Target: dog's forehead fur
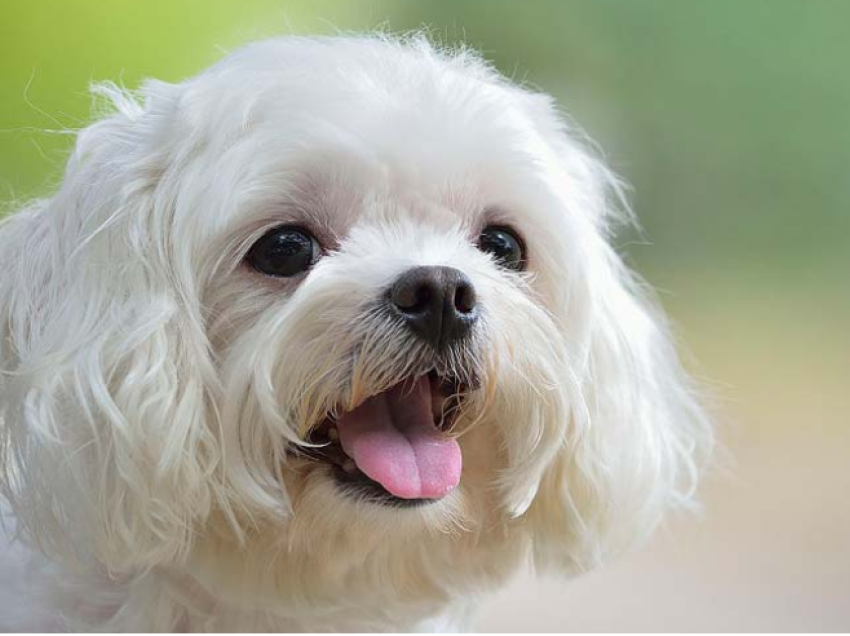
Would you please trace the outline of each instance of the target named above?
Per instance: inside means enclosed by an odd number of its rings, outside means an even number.
[[[411,183],[441,191],[462,188],[472,176],[478,186],[496,185],[548,149],[530,116],[535,97],[508,84],[476,57],[444,54],[419,41],[415,47],[388,40],[343,39],[338,41],[293,38],[252,45],[231,56],[198,77],[178,87],[179,96],[170,107],[177,110],[168,123],[181,122],[186,129],[176,140],[198,142],[199,152],[224,161],[240,151],[258,152],[258,166],[287,173],[312,169],[326,179],[364,177],[377,186],[382,176],[385,187],[403,190]]]
[[[386,164],[395,164],[394,148],[421,147],[424,157],[451,161],[452,157],[442,156],[441,145],[451,139],[455,150],[465,145],[477,148],[500,147],[514,139],[518,144],[526,144],[531,125],[519,115],[529,96],[507,83],[476,56],[439,52],[420,39],[407,45],[390,40],[286,38],[248,46],[186,84],[180,104],[185,116],[195,125],[208,128],[216,137],[237,127],[245,128],[270,126],[277,130],[302,132],[306,141],[320,140],[330,131],[354,143],[365,141]]]

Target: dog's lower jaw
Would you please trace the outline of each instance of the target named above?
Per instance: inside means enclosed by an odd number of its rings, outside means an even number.
[[[214,596],[186,574],[176,571],[157,569],[140,576],[118,581],[102,574],[68,571],[44,561],[40,555],[34,554],[18,567],[10,567],[0,578],[16,579],[30,591],[7,596],[8,590],[0,589],[4,612],[0,619],[0,632],[170,632],[174,633],[201,632],[446,632],[469,631],[474,613],[474,603],[468,599],[455,599],[450,603],[349,609],[328,612],[262,611],[246,608]],[[30,596],[36,585],[38,590],[38,598]]]
[[[475,607],[472,599],[457,599],[449,603],[424,603],[418,606],[405,604],[369,607],[363,606],[324,611],[308,610],[297,611],[292,608],[266,609],[246,608],[215,596],[187,576],[168,571],[152,571],[143,577],[117,587],[110,581],[103,598],[117,600],[114,604],[93,603],[91,594],[76,599],[73,619],[62,628],[84,631],[141,632],[268,632],[286,633],[307,632],[455,632],[470,630]]]
[[[319,551],[318,561],[299,550],[294,554],[281,552],[274,558],[265,541],[246,546],[241,552],[217,542],[200,545],[183,574],[151,573],[169,580],[176,593],[166,601],[178,605],[186,628],[191,631],[362,631],[466,631],[470,629],[482,593],[500,586],[517,570],[525,555],[526,534],[520,523],[516,528],[502,527],[494,531],[451,539],[459,551],[433,555],[432,570],[414,561],[406,563],[395,553],[379,555],[351,555],[351,560],[322,561]],[[184,604],[183,597],[189,591],[192,604]],[[160,581],[153,586],[162,589],[167,586]]]
[[[320,609],[298,609],[283,601],[280,608],[256,609],[216,596],[185,572],[161,568],[123,580],[115,580],[104,574],[72,572],[44,563],[36,573],[27,572],[27,581],[38,585],[41,597],[39,607],[26,598],[28,616],[20,617],[13,622],[0,618],[1,631],[25,631],[142,632],[270,632],[285,633],[308,632],[462,632],[471,630],[479,595],[466,595],[440,601],[430,600],[416,604],[385,602],[371,606],[365,605]]]

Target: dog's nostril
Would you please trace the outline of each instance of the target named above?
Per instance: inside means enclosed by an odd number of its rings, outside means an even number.
[[[413,284],[403,284],[394,286],[392,294],[392,300],[395,306],[404,313],[417,313],[427,309],[432,300],[434,293],[428,281],[422,281],[418,282],[414,281]]]
[[[465,281],[461,281],[455,290],[454,303],[455,308],[462,314],[470,314],[475,308],[477,299],[474,289],[471,284]]]
[[[389,291],[389,299],[397,313],[414,333],[440,351],[452,343],[468,335],[477,316],[475,290],[468,278],[459,270],[448,267],[415,267],[398,278]]]

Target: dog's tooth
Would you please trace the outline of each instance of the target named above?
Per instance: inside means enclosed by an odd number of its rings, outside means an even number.
[[[343,470],[348,473],[354,473],[357,469],[355,462],[351,459],[347,459],[342,465]]]
[[[327,434],[329,439],[333,441],[337,441],[339,438],[339,436],[338,432],[336,428],[330,428]]]

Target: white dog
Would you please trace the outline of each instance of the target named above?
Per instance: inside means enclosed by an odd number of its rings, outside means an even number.
[[[662,319],[608,243],[622,197],[617,181],[557,113],[550,98],[513,85],[470,52],[436,50],[424,38],[283,38],[250,45],[182,84],[146,83],[140,101],[112,85],[98,88],[114,102],[114,112],[81,132],[58,193],[11,216],[0,228],[0,465],[8,526],[18,541],[0,571],[0,623],[9,628],[128,630],[391,630],[464,628],[480,595],[503,583],[525,562],[574,574],[645,538],[669,509],[689,504],[713,435],[675,353]]]

